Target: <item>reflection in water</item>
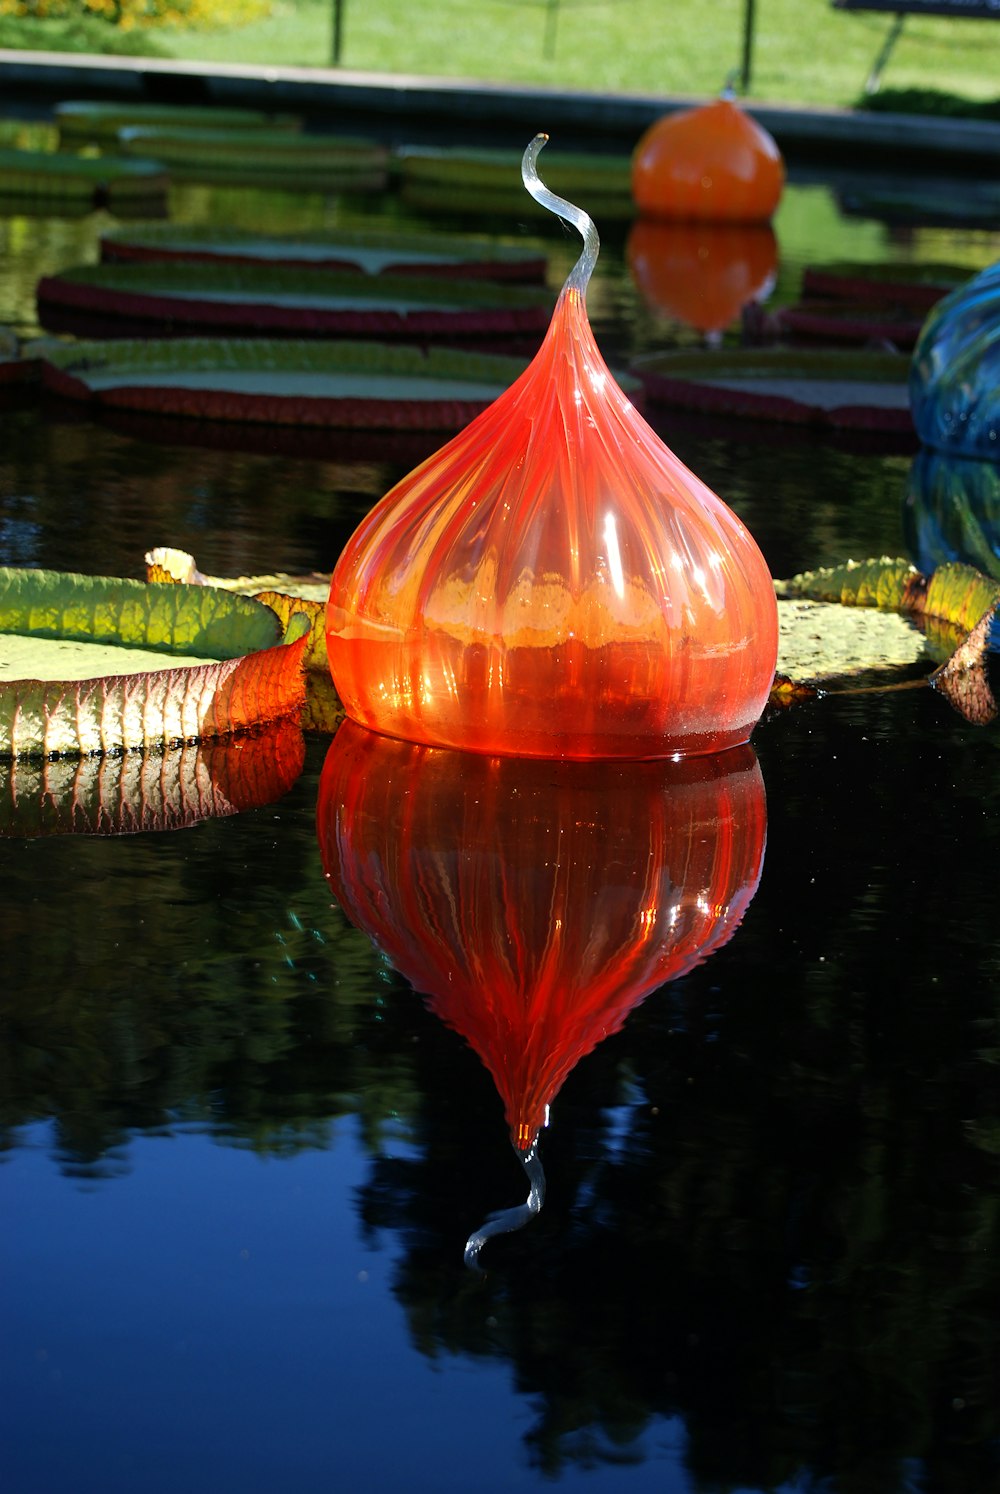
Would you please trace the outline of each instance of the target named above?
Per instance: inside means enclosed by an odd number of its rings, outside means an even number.
[[[708,341],[714,341],[738,319],[745,306],[765,302],[774,288],[779,264],[778,240],[769,224],[669,223],[638,219],[629,233],[626,250],[630,271],[646,305],[706,334]]]
[[[303,770],[306,742],[297,722],[286,718],[249,732],[172,746],[164,750],[71,757],[18,759],[0,763],[0,836],[35,836],[65,834],[117,835],[185,828],[209,818],[225,817],[273,802],[288,792]]]
[[[317,814],[324,868],[341,907],[418,990],[428,994],[432,1011],[467,1040],[490,1071],[503,1101],[513,1144],[521,1158],[531,1158],[529,1202],[513,1221],[487,1228],[469,1242],[474,1257],[489,1234],[523,1221],[542,1205],[534,1148],[553,1101],[571,1069],[604,1038],[620,1029],[630,1011],[658,986],[687,972],[732,935],[758,885],[764,852],[766,809],[763,780],[752,748],[673,763],[562,762],[498,758],[432,749],[375,735],[347,721],[334,738],[322,773]]]
[[[903,527],[908,554],[920,570],[928,574],[945,562],[958,561],[968,563],[989,575],[1000,578],[1000,467],[993,462],[974,458],[958,457],[923,448],[913,458],[903,504]]]

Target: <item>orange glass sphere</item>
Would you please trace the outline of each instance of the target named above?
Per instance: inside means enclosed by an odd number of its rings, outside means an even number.
[[[663,444],[616,383],[599,352],[587,318],[584,293],[597,253],[597,234],[586,215],[548,193],[534,177],[534,195],[581,228],[585,251],[563,289],[544,342],[528,369],[493,405],[389,492],[355,531],[333,571],[326,617],[327,643],[333,681],[349,717],[374,730],[415,741],[488,753],[557,758],[638,758],[718,751],[746,741],[766,703],[777,658],[777,612],[772,580],[759,549],[740,519]]]
[[[555,1096],[575,1063],[623,1025],[629,1012],[657,987],[684,974],[733,936],[756,890],[763,866],[767,804],[761,772],[751,747],[667,764],[548,763],[451,752],[391,740],[345,722],[334,737],[321,775],[316,830],[325,872],[342,912],[373,939],[398,971],[429,999],[430,1010],[467,1040],[490,1072],[504,1105],[512,1142],[522,1154],[532,1147]]]
[[[778,206],[784,186],[785,166],[775,139],[731,98],[723,97],[708,104],[668,114],[655,121],[641,137],[633,153],[631,173],[632,197],[641,214],[656,218],[724,222],[757,223],[769,221]]]
[[[778,243],[770,225],[666,223],[641,218],[632,226],[627,243],[627,258],[634,283],[648,306],[704,333],[722,332],[734,322],[748,303],[765,301],[773,286],[778,270]]]

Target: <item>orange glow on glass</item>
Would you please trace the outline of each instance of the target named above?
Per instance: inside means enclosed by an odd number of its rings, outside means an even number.
[[[399,972],[429,998],[429,1009],[470,1043],[494,1078],[515,1148],[529,1151],[568,1072],[603,1039],[621,1028],[631,1010],[660,985],[684,974],[731,938],[759,883],[767,834],[764,784],[752,747],[670,763],[552,763],[451,752],[388,739],[345,722],[331,744],[321,777],[317,815],[318,839],[331,889],[346,916],[371,936]]]
[[[664,445],[617,384],[595,345],[584,296],[600,246],[587,214],[549,193],[536,176],[535,159],[546,137],[538,137],[525,154],[524,181],[533,196],[579,229],[585,250],[562,290],[543,344],[529,368],[493,405],[389,492],[355,531],[334,571],[327,610],[327,642],[332,676],[349,717],[375,730],[414,741],[487,753],[557,758],[641,758],[712,752],[746,741],[767,700],[777,652],[777,611],[770,574],[758,547],[740,519]]]

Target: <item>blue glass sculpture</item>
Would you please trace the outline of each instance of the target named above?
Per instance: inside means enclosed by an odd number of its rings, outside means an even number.
[[[910,404],[916,430],[923,443],[943,451],[967,456],[1000,460],[1000,262],[988,268],[943,298],[931,311],[921,331],[912,357],[910,377]]]

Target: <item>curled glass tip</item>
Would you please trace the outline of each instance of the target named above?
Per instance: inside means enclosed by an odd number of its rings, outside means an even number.
[[[483,1225],[469,1237],[464,1250],[465,1265],[480,1272],[479,1255],[487,1240],[498,1234],[512,1232],[523,1227],[531,1218],[539,1213],[545,1199],[545,1178],[537,1142],[525,1153],[517,1152],[529,1182],[529,1191],[526,1203],[492,1213]]]
[[[525,188],[536,202],[577,229],[583,239],[583,251],[566,282],[565,289],[576,289],[582,296],[585,292],[598,258],[600,247],[598,232],[591,218],[583,210],[552,192],[540,179],[537,169],[538,155],[550,137],[545,133],[539,133],[528,145],[522,159],[522,177]]]

